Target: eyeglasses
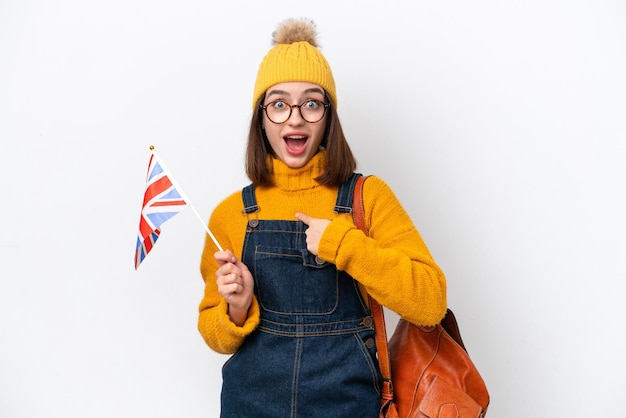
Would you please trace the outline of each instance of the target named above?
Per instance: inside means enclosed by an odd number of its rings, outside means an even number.
[[[301,116],[306,122],[313,123],[319,122],[324,117],[326,110],[331,105],[315,99],[309,99],[300,104],[292,105],[288,104],[282,100],[277,100],[260,106],[265,112],[270,121],[276,124],[281,124],[286,122],[291,116],[293,108],[298,108]]]

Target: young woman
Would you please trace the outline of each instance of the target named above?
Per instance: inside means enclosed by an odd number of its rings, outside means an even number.
[[[253,107],[245,167],[252,184],[226,198],[212,213],[209,226],[226,251],[216,251],[211,239],[206,242],[201,261],[201,271],[206,287],[199,309],[199,330],[208,345],[216,352],[234,354],[223,367],[221,417],[379,417],[381,381],[371,320],[366,294],[415,324],[431,325],[439,322],[446,312],[446,281],[406,212],[384,180],[371,176],[365,183],[363,197],[370,237],[354,226],[350,213],[352,198],[351,178],[357,166],[339,123],[335,83],[328,63],[317,47],[315,26],[308,20],[289,20],[282,23],[274,34],[274,44],[261,63],[254,88]]]

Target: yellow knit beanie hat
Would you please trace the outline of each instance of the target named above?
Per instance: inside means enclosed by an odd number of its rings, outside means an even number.
[[[313,21],[304,19],[288,19],[280,23],[273,35],[273,48],[267,53],[259,67],[253,95],[253,111],[258,100],[265,91],[275,84],[286,82],[310,82],[318,85],[325,89],[335,105],[337,105],[335,82],[329,65],[325,58],[318,48],[316,27]]]

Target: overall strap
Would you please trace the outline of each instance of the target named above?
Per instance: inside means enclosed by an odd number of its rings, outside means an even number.
[[[243,213],[248,214],[260,211],[259,210],[259,206],[257,204],[256,200],[254,184],[251,184],[242,189],[242,197],[244,206]]]
[[[348,214],[352,212],[353,197],[355,188],[358,178],[363,175],[359,173],[353,173],[350,179],[339,186],[337,197],[336,204],[334,208],[335,213],[344,213]]]

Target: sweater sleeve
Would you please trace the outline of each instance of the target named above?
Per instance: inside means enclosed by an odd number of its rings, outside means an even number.
[[[218,268],[218,264],[213,256],[217,250],[211,239],[207,236],[201,258],[200,270],[205,283],[205,289],[203,298],[199,306],[198,330],[209,347],[218,353],[229,354],[234,353],[244,341],[245,337],[251,333],[258,325],[260,316],[258,301],[253,297],[246,322],[240,327],[232,322],[228,314],[228,305],[224,298],[218,293],[215,273]],[[230,249],[236,256],[241,257],[242,242],[238,241],[235,231],[240,231],[242,227],[236,220],[236,214],[240,213],[242,207],[236,207],[236,202],[240,202],[239,195],[226,200],[216,208],[211,217],[209,227],[224,249]]]
[[[335,264],[339,270],[345,271],[362,284],[368,293],[380,303],[411,322],[420,325],[433,325],[439,322],[445,314],[447,306],[445,277],[441,269],[435,262],[409,216],[387,184],[381,179],[371,176],[364,184],[363,194],[366,222],[369,227],[369,236],[357,228],[350,217],[338,217],[332,221],[326,229],[320,242],[319,255],[322,259]]]

